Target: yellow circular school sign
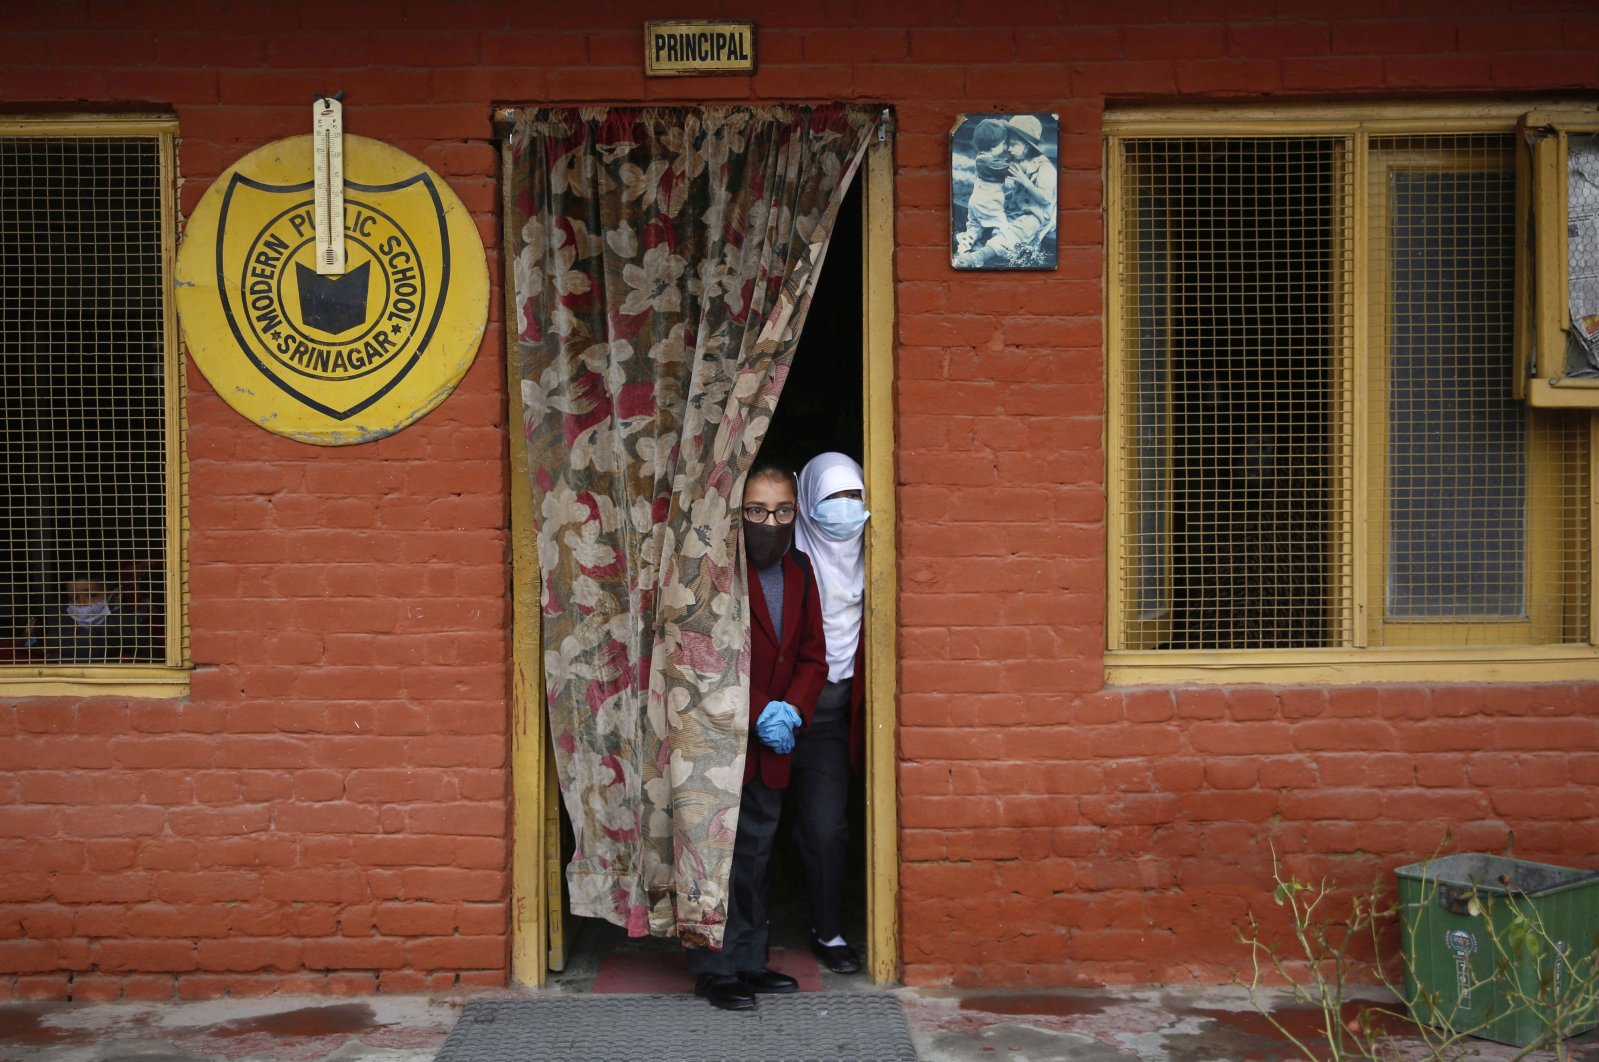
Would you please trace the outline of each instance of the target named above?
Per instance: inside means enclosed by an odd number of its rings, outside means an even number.
[[[444,181],[417,159],[380,141],[345,135],[342,233],[346,268],[339,276],[318,274],[312,136],[276,141],[245,156],[213,183],[193,213],[177,262],[177,302],[185,340],[198,367],[229,406],[269,431],[311,444],[340,445],[380,439],[411,424],[443,401],[465,375],[480,344],[487,316],[488,276],[483,244],[468,211]]]

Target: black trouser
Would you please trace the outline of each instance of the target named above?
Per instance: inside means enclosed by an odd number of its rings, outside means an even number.
[[[687,966],[692,973],[726,975],[765,968],[767,961],[772,856],[782,809],[783,791],[767,787],[757,775],[744,783],[729,885],[728,911],[722,950],[690,949],[687,953]]]
[[[851,772],[849,760],[850,726],[850,680],[828,683],[819,698],[813,718],[802,732],[792,759],[790,787],[794,794],[795,840],[806,871],[813,932],[820,941],[843,935],[845,883],[849,841],[847,810]]]

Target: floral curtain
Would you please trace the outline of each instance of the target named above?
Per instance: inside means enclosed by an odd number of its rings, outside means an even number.
[[[543,667],[557,771],[577,843],[567,874],[573,913],[616,921],[635,936],[683,934],[689,943],[720,946],[743,769],[749,677],[748,621],[737,515],[743,481],[775,409],[843,195],[862,158],[877,114],[873,109],[838,105],[809,108],[542,109],[518,115],[511,139],[511,203],[522,415],[532,486],[542,587]]]

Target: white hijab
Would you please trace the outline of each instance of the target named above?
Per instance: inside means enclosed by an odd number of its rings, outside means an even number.
[[[862,625],[864,588],[863,532],[846,541],[837,541],[823,534],[811,513],[818,502],[841,490],[865,490],[862,469],[853,459],[841,453],[827,452],[812,458],[799,473],[796,545],[811,558],[821,599],[830,681],[841,681],[851,678]]]

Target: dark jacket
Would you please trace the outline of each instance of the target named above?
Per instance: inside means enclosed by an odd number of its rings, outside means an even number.
[[[746,752],[745,781],[758,771],[767,787],[785,789],[789,780],[791,755],[778,755],[757,738],[755,725],[769,701],[783,700],[793,705],[807,724],[814,713],[817,698],[826,681],[828,669],[819,593],[808,560],[796,560],[797,551],[791,550],[781,560],[784,575],[783,638],[779,645],[758,577],[749,577],[748,586],[751,609],[751,669],[748,742]]]
[[[92,664],[122,661],[134,651],[135,629],[129,616],[119,608],[114,608],[99,625],[79,625],[62,611],[48,617],[41,635],[40,648],[47,661],[62,664]]]

